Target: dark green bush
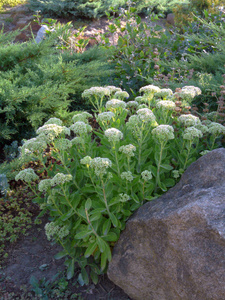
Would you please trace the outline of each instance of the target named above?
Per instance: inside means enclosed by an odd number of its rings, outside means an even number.
[[[71,54],[65,50],[63,55],[61,51],[56,49],[55,44],[57,32],[37,45],[33,40],[22,44],[16,43],[12,43],[12,34],[0,34],[0,142],[5,143],[8,139],[8,143],[15,139],[19,140],[30,137],[34,132],[34,130],[50,117],[55,115],[65,114],[70,105],[75,110],[82,107],[81,98],[80,96],[84,89],[94,85],[100,85],[109,82],[112,72],[112,68],[107,62],[107,57],[103,51],[97,48],[91,49],[83,54]],[[79,102],[79,107],[75,104]]]

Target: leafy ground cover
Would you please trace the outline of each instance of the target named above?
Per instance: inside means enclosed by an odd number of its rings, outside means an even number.
[[[67,43],[68,33],[71,25],[65,22],[63,40],[54,47],[49,43],[50,47],[45,49],[42,54],[50,53],[50,60],[44,58],[44,54],[36,60],[28,60],[28,64],[11,69],[14,63],[15,67],[25,53],[22,45],[16,45],[18,55],[10,60],[10,50],[13,46],[8,42],[8,49],[3,49],[2,63],[4,82],[15,83],[13,89],[21,86],[31,87],[29,79],[33,78],[32,85],[41,92],[42,85],[37,85],[39,75],[44,76],[46,84],[61,81],[63,74],[57,73],[58,63],[67,70],[80,69],[76,76],[83,80],[73,78],[76,88],[71,92],[66,85],[62,92],[66,92],[70,105],[70,112],[47,113],[33,128],[33,132],[51,117],[61,118],[64,126],[74,126],[75,131],[69,139],[67,135],[58,141],[59,148],[63,145],[62,140],[68,145],[71,139],[81,137],[74,125],[78,122],[84,122],[87,130],[87,118],[80,120],[78,116],[72,121],[74,110],[88,108],[92,114],[90,124],[94,132],[82,143],[74,144],[69,151],[81,159],[91,155],[90,163],[97,156],[109,159],[113,164],[111,181],[120,186],[120,199],[108,182],[101,181],[94,172],[94,161],[92,172],[97,184],[88,181],[89,175],[81,163],[67,160],[67,154],[58,156],[66,150],[59,149],[49,142],[43,157],[21,162],[17,159],[18,153],[14,144],[4,149],[5,157],[12,162],[0,166],[2,194],[6,196],[0,200],[1,210],[0,221],[1,259],[6,261],[1,263],[1,288],[6,299],[21,299],[25,297],[32,299],[73,299],[129,299],[126,295],[109,282],[104,275],[99,275],[99,283],[95,287],[91,282],[87,287],[83,285],[87,280],[87,274],[95,281],[96,277],[91,268],[96,269],[92,259],[103,268],[97,274],[101,274],[110,256],[110,251],[131,212],[145,201],[153,198],[173,185],[186,167],[199,156],[199,152],[223,145],[222,133],[224,128],[211,123],[216,121],[224,125],[224,89],[221,62],[223,51],[223,40],[218,43],[218,31],[223,15],[217,14],[217,21],[209,26],[205,25],[201,36],[193,36],[201,21],[197,20],[193,27],[188,27],[186,36],[182,36],[174,28],[167,31],[160,26],[152,28],[137,15],[135,9],[128,5],[128,10],[124,13],[126,23],[121,15],[113,15],[109,29],[109,35],[115,37],[116,43],[110,43],[109,36],[105,35],[103,39],[103,49],[96,48],[78,53]],[[67,197],[62,196],[63,189],[70,194],[72,186],[69,182],[57,187],[53,185],[36,198],[36,202],[40,202],[42,209],[50,211],[50,220],[47,216],[39,218],[44,223],[30,226],[40,212],[39,205],[31,202],[37,192],[35,188],[40,180],[52,180],[58,171],[67,176],[73,168],[79,170],[78,180],[83,190],[81,194],[82,200],[78,197],[78,216],[76,211],[66,211],[71,206],[66,206],[71,200],[62,206],[63,215],[58,216],[49,199],[55,192],[63,202]],[[88,101],[80,96],[83,91],[94,85],[107,85],[107,72],[96,76],[96,69],[101,61],[108,69],[109,63],[106,57],[110,57],[111,66],[116,65],[116,75],[112,81],[129,92],[132,101],[123,112],[110,111],[116,118],[105,121],[96,112],[105,113],[105,107],[99,101],[109,100],[108,96],[100,98],[89,90],[86,94]],[[148,116],[155,116],[159,125],[173,126],[175,136],[180,138],[183,134],[194,137],[193,141],[188,139],[183,143],[183,147],[178,145],[172,146],[173,138],[165,143],[156,143],[147,134],[141,143],[124,127],[131,115],[143,116],[138,114],[138,109],[144,109]],[[67,260],[67,269],[63,268],[63,260],[55,262],[53,256],[62,249],[58,246],[51,246],[44,233],[44,225],[50,222],[58,229],[66,225],[64,234],[74,218],[78,225],[75,241],[88,261],[80,266],[82,271],[73,264],[76,259],[80,262],[75,253],[71,253],[72,263]],[[177,90],[173,100],[168,98],[173,95],[167,89],[167,99],[162,95],[157,96],[167,105],[168,110],[155,99],[151,104],[152,95],[137,98],[139,88],[148,83],[174,88],[190,84],[202,87],[206,86],[206,80],[208,85],[194,100],[197,105],[193,106],[193,101],[182,104],[182,90]],[[111,133],[123,134],[125,139],[120,146],[126,146],[123,142],[132,143],[138,151],[129,171],[124,169],[127,162],[120,152],[110,150],[119,148],[120,138],[113,147],[103,134],[109,125],[115,129]],[[27,187],[20,181],[16,183],[13,178],[22,169],[32,168],[38,175],[39,180]],[[207,127],[196,128],[184,133],[188,126],[178,125],[178,118],[181,112],[188,115],[191,108],[196,124]],[[125,179],[134,181],[134,190],[141,181],[143,189],[132,192],[121,182],[120,169],[128,174],[123,174]],[[148,143],[155,144],[151,157],[154,163],[143,170]],[[33,113],[30,103],[31,91],[28,98],[21,98],[28,106],[22,111],[28,115]],[[214,57],[218,57],[218,73],[209,68],[208,61],[214,62]],[[108,189],[114,195],[106,194],[115,201],[108,206],[103,193]],[[64,250],[71,246],[71,238],[66,236],[62,237]],[[60,30],[64,27],[48,19],[47,24]],[[200,41],[196,46],[194,42],[198,40],[206,33],[212,40]],[[37,46],[27,43],[28,47],[34,54],[40,50]],[[53,240],[59,240],[54,229],[51,233]],[[140,174],[148,171],[149,182]],[[220,82],[206,79],[216,75]],[[24,79],[15,80],[22,70]],[[21,126],[20,120],[16,120],[12,126]],[[21,239],[20,232],[30,234]],[[9,185],[12,192],[4,194]],[[63,271],[54,278],[57,269]],[[200,75],[192,69],[195,64]],[[178,148],[184,151],[177,157]],[[80,46],[86,41],[78,34],[81,39]],[[26,291],[30,283],[33,291]],[[187,68],[182,70],[180,61]],[[19,265],[19,261],[24,262],[25,267]],[[89,79],[90,69],[94,76]],[[68,76],[66,81],[70,82],[72,77]],[[132,202],[127,202],[127,197],[131,198]],[[43,257],[43,247],[47,252]],[[178,65],[173,66],[175,58]],[[24,149],[30,144],[25,142]],[[96,210],[101,209],[102,216]],[[55,61],[56,53],[60,54]],[[204,58],[206,54],[211,60]],[[197,59],[202,61],[196,65]],[[174,66],[174,74],[170,71]],[[19,101],[17,107],[21,111]],[[197,142],[197,136],[202,142]],[[103,234],[105,229],[109,234]],[[27,286],[21,288],[21,283]],[[26,118],[22,115],[23,123]],[[168,99],[174,103],[167,103]],[[211,21],[213,16],[208,16]],[[162,113],[157,113],[158,108]],[[1,38],[5,39],[4,33]],[[200,118],[203,124],[199,123]],[[14,271],[19,268],[19,272]]]

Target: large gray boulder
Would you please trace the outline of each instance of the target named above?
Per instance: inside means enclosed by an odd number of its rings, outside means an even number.
[[[158,199],[144,205],[128,220],[126,228],[116,245],[113,252],[113,257],[108,269],[108,276],[114,283],[122,288],[132,299],[145,300],[225,300],[225,148],[220,148],[209,153],[199,159],[186,170],[178,184]]]

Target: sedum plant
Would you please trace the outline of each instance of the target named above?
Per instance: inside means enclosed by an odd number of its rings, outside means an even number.
[[[21,148],[22,158],[28,155],[42,164],[42,180],[38,179],[33,169],[25,169],[18,174],[16,179],[26,182],[36,195],[35,201],[40,204],[41,210],[49,212],[51,221],[45,225],[47,238],[62,245],[63,250],[55,256],[59,259],[65,257],[68,278],[73,277],[75,264],[79,265],[81,269],[78,280],[81,284],[88,284],[90,278],[96,284],[98,280],[98,275],[107,270],[107,264],[111,259],[111,252],[115,242],[119,239],[120,233],[125,228],[127,219],[144,203],[157,197],[174,185],[184,170],[202,154],[216,147],[215,141],[225,132],[225,127],[218,123],[207,121],[203,124],[199,118],[193,115],[180,113],[181,103],[191,102],[194,96],[200,93],[199,89],[191,86],[182,88],[179,92],[179,97],[181,101],[177,101],[177,95],[168,89],[161,89],[151,85],[140,88],[141,95],[134,100],[126,102],[121,99],[121,95],[127,98],[127,94],[111,86],[103,88],[97,87],[84,91],[83,96],[90,98],[96,110],[94,116],[86,112],[81,112],[73,117],[70,127],[63,126],[62,121],[53,117],[37,130],[37,137],[25,142]]]

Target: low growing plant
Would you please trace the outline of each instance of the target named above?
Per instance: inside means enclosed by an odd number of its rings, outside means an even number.
[[[49,212],[51,222],[47,223],[45,227],[47,238],[60,244],[63,250],[55,256],[57,260],[66,256],[67,275],[68,279],[73,277],[75,263],[82,268],[77,280],[82,284],[88,284],[90,276],[93,282],[97,283],[99,274],[106,271],[108,263],[111,259],[111,251],[121,232],[125,228],[127,220],[131,214],[146,202],[156,198],[173,186],[186,168],[202,154],[217,147],[221,137],[225,132],[225,126],[208,120],[204,123],[196,116],[189,114],[188,107],[195,96],[201,93],[200,89],[192,86],[187,86],[174,93],[169,89],[161,89],[156,86],[148,85],[140,89],[142,96],[137,97],[134,101],[122,101],[129,95],[113,86],[103,87],[97,87],[84,91],[83,96],[89,98],[96,108],[95,117],[86,112],[74,115],[70,127],[62,126],[62,121],[56,118],[52,118],[37,130],[37,137],[26,141],[21,148],[22,156],[33,155],[34,159],[38,159],[43,168],[40,172],[46,176],[41,181],[32,168],[24,169],[16,176],[16,180],[23,180],[36,195],[34,201],[40,204],[41,210]]]

